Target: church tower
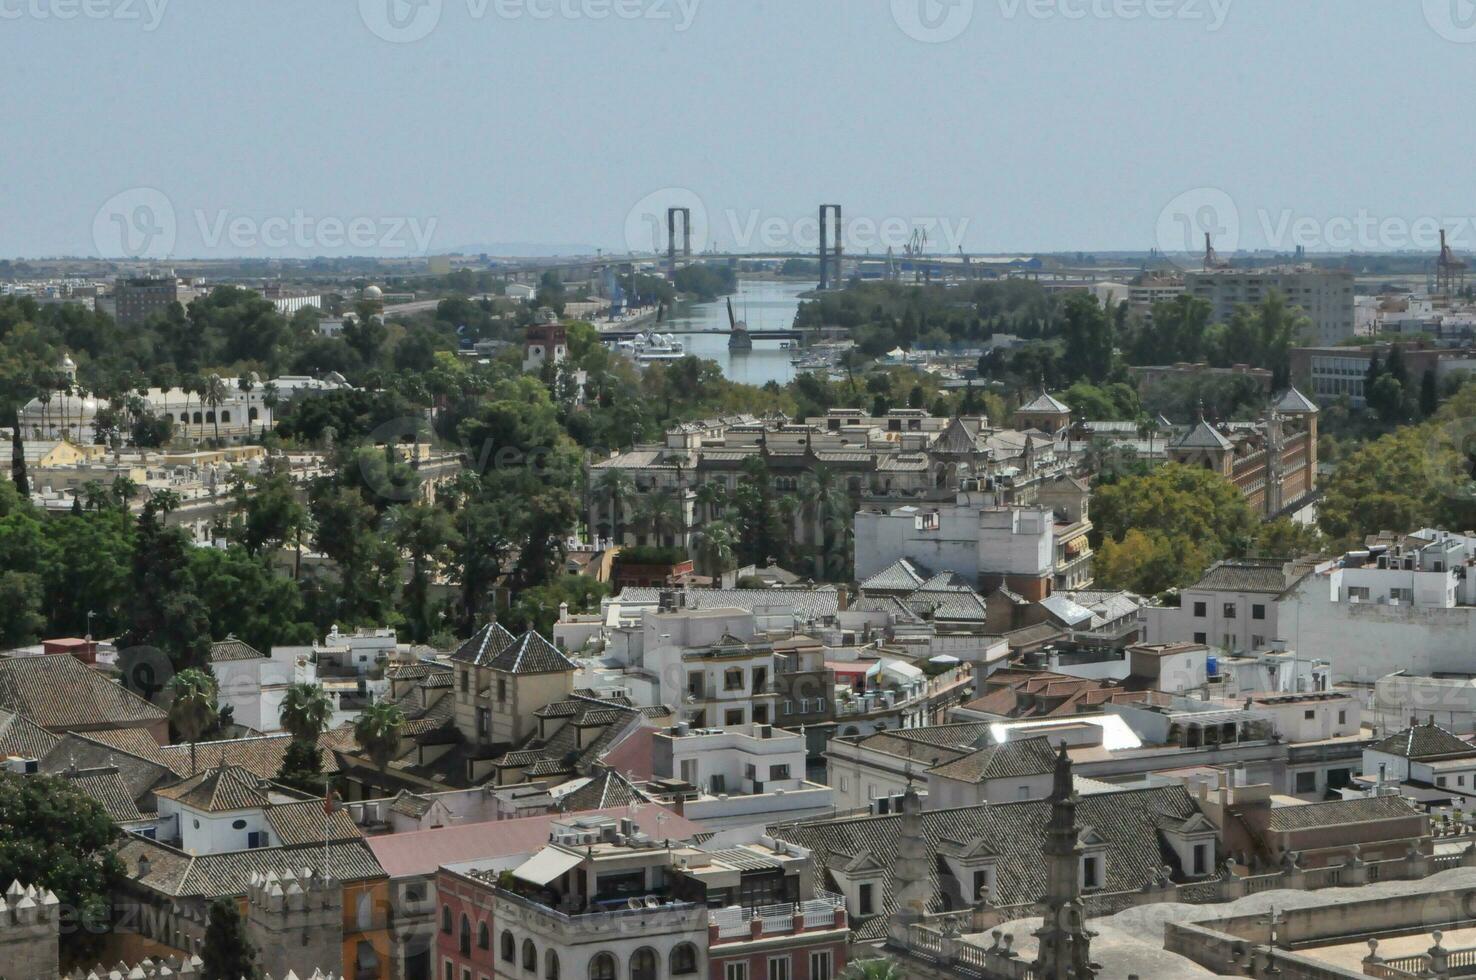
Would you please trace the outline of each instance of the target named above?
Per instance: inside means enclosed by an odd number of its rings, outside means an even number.
[[[1039,953],[1033,969],[1036,977],[1081,980],[1095,980],[1096,968],[1090,961],[1090,940],[1093,933],[1086,928],[1083,907],[1080,900],[1082,850],[1079,840],[1081,830],[1076,819],[1077,798],[1073,789],[1072,765],[1063,742],[1056,762],[1049,820],[1043,852],[1047,865],[1047,893],[1041,900],[1042,926],[1035,934],[1039,941]]]

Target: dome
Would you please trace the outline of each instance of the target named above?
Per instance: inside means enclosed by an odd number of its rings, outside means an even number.
[[[64,354],[60,365],[63,370],[70,370],[75,369],[76,364],[69,354]]]
[[[376,285],[370,285],[364,289],[363,293],[364,299],[379,300],[383,298],[383,290]]]

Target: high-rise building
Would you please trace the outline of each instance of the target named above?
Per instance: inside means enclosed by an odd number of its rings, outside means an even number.
[[[1185,278],[1186,292],[1211,304],[1213,322],[1228,322],[1239,305],[1259,305],[1273,292],[1280,293],[1290,305],[1298,306],[1312,322],[1311,336],[1303,339],[1320,344],[1336,344],[1354,335],[1354,275],[1347,271],[1297,266],[1256,269],[1215,269],[1187,272]]]

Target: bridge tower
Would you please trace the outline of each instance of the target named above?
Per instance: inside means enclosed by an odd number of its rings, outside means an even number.
[[[842,206],[838,204],[821,204],[819,211],[819,256],[820,276],[819,289],[839,288],[842,280],[841,266],[842,248]],[[833,244],[827,239],[827,217],[833,217]]]
[[[691,209],[686,207],[669,207],[667,211],[668,244],[667,259],[667,273],[669,280],[675,277],[677,254],[677,241],[676,234],[677,216],[681,215],[683,236],[682,257],[691,259]]]

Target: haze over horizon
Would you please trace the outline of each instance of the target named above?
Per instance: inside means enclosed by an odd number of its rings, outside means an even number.
[[[809,249],[820,202],[845,205],[847,251],[878,254],[925,226],[934,252],[1192,250],[1207,227],[1221,250],[1428,251],[1444,225],[1458,248],[1476,248],[1476,204],[1464,186],[1473,138],[1457,128],[1476,63],[1468,0],[1357,6],[1342,0],[890,0],[738,3],[733,0],[370,0],[309,6],[266,0],[241,8],[142,0],[0,0],[0,34],[13,134],[31,133],[25,154],[7,153],[0,256],[281,257],[432,254],[475,244],[646,249],[663,244],[666,205],[694,208],[694,246],[740,251]]]

